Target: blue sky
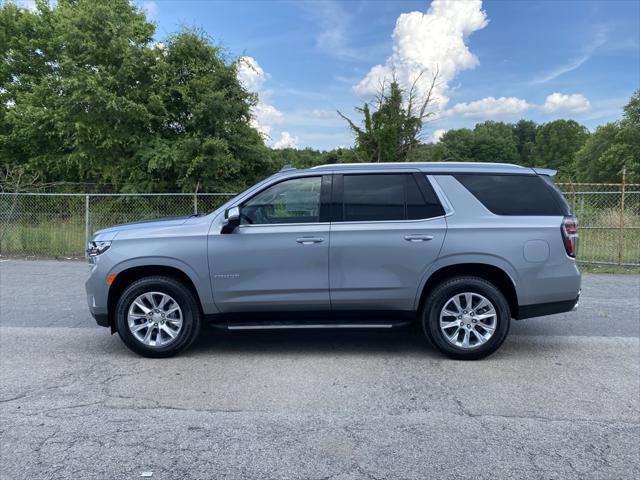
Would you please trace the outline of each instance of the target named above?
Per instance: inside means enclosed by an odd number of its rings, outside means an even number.
[[[399,1],[267,1],[199,1],[158,0],[137,2],[157,25],[158,41],[186,26],[203,29],[215,42],[223,44],[232,57],[247,56],[244,81],[262,97],[255,116],[260,128],[269,134],[269,144],[328,149],[353,143],[345,122],[337,116],[336,109],[357,118],[353,108],[370,96],[380,79],[395,71],[400,80],[410,82],[421,72],[419,88],[437,67],[441,70],[440,83],[436,91],[438,119],[428,125],[423,135],[428,141],[447,129],[468,126],[487,119],[510,121],[525,118],[543,122],[558,118],[573,118],[590,128],[620,118],[623,106],[640,83],[640,2],[633,0],[579,1],[517,1],[467,0]]]

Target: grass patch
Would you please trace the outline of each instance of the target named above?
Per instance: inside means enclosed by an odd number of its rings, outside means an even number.
[[[0,242],[0,255],[23,255],[47,257],[74,257],[83,256],[85,247],[85,236],[84,223],[76,221],[65,221],[65,222],[37,224],[12,224],[7,227]]]

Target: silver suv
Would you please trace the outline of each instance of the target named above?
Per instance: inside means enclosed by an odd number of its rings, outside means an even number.
[[[556,172],[504,164],[452,163],[328,164],[305,170],[286,168],[252,187],[208,215],[166,219],[117,226],[98,231],[86,249],[92,272],[86,284],[89,307],[98,324],[116,330],[128,348],[148,357],[172,356],[191,345],[205,321],[229,330],[303,328],[390,328],[419,321],[427,338],[443,353],[457,359],[479,359],[497,350],[507,336],[511,318],[520,319],[569,311],[577,307],[581,277],[576,265],[577,221],[550,177]]]

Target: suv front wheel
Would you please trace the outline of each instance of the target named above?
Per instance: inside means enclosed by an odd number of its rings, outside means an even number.
[[[452,278],[444,281],[431,292],[426,300],[422,316],[422,326],[427,337],[441,352],[452,358],[464,360],[480,359],[493,353],[500,347],[508,334],[511,314],[508,303],[501,291],[488,281],[478,277],[465,276]]]
[[[195,295],[182,283],[170,277],[158,276],[149,276],[136,281],[127,287],[122,293],[116,307],[116,324],[118,333],[126,345],[132,350],[144,356],[157,358],[173,356],[188,347],[197,337],[201,323],[200,312]]]

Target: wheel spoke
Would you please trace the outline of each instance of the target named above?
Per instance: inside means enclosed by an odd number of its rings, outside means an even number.
[[[151,309],[147,307],[146,307],[139,299],[134,302],[134,305],[137,307],[146,314],[147,314],[152,311],[151,310]]]
[[[150,328],[151,323],[146,322],[138,324],[129,327],[132,333],[135,333],[145,328]]]
[[[166,295],[164,295],[161,297],[161,301],[158,303],[157,308],[161,310],[163,310],[166,303],[169,299],[170,298]]]
[[[480,344],[484,343],[487,341],[487,337],[486,337],[483,335],[482,335],[474,329],[470,331],[473,333],[473,334],[477,339],[479,343]]]
[[[459,335],[460,330],[459,326],[452,335],[447,335],[447,336],[452,343],[458,342],[457,341],[457,339]]]
[[[172,340],[177,334],[178,333],[167,326],[168,325],[163,325],[162,328],[162,329]]]
[[[454,297],[449,301],[452,302],[453,302],[457,309],[458,313],[461,313],[463,309],[462,308],[458,297]]]
[[[463,339],[462,344],[463,347],[469,347],[469,343],[470,335],[468,330],[465,330]]]
[[[456,320],[456,321],[447,322],[445,323],[441,322],[441,327],[442,329],[446,329],[454,327],[458,327],[460,324],[460,322]]]
[[[472,308],[472,294],[470,293],[466,293],[464,294],[465,302],[465,306],[466,310],[471,310]]]

